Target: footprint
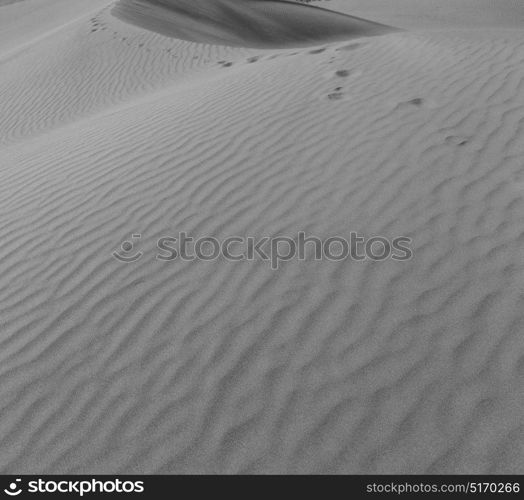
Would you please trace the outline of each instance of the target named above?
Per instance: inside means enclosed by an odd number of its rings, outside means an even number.
[[[348,77],[351,73],[351,71],[349,70],[339,70],[335,72],[335,75],[339,77]]]
[[[466,137],[462,136],[449,136],[444,139],[446,143],[458,146],[462,146],[466,145],[469,141],[470,140]]]
[[[326,48],[319,48],[321,49],[316,49],[309,51],[309,54],[318,54],[323,52],[326,51]]]
[[[343,99],[344,95],[342,92],[335,92],[328,94],[327,98],[330,100],[334,101]]]
[[[249,63],[254,63],[260,60],[260,56],[254,56],[247,59],[248,64]]]
[[[421,107],[425,102],[423,98],[415,98],[411,100],[406,102],[405,104],[417,106],[415,107]]]
[[[351,43],[351,44],[335,49],[338,51],[350,51],[358,49],[362,45],[359,43]]]
[[[231,62],[225,62],[221,65],[224,67],[230,67],[234,64]]]
[[[403,109],[408,108],[415,107],[419,108],[425,105],[425,100],[422,98],[415,98],[410,100],[398,103],[395,109]]]

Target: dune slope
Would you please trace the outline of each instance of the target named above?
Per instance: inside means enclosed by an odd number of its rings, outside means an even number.
[[[114,14],[125,20],[169,36],[202,43],[257,47],[281,47],[320,43],[326,41],[362,36],[376,35],[394,31],[392,27],[322,9],[281,1],[257,0],[120,0],[113,10]]]
[[[43,39],[89,12],[97,11],[102,7],[110,3],[108,0],[91,0],[87,2],[83,0],[22,0],[10,1],[0,0],[0,65],[5,55],[30,46],[36,42]]]
[[[311,4],[316,5],[339,12],[360,16],[402,28],[417,31],[461,29],[471,29],[483,33],[487,30],[500,29],[522,29],[524,22],[524,3],[520,0],[445,0],[311,0]]]

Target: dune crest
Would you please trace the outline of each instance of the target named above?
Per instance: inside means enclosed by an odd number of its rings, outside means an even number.
[[[144,28],[169,36],[194,42],[225,45],[255,47],[280,47],[305,45],[356,37],[380,35],[396,30],[391,27],[355,17],[312,6],[271,0],[120,0],[111,12],[121,19]]]

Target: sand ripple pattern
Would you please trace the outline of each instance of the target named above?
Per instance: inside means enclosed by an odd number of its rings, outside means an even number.
[[[362,473],[524,472],[524,412],[524,43],[500,41],[472,42],[403,33],[324,46],[317,49],[259,51],[247,54],[244,49],[220,49],[184,42],[173,48],[179,61],[221,58],[201,67],[167,62],[170,39],[144,32],[124,42],[118,30],[123,24],[103,13],[97,24],[108,29],[91,34],[88,21],[45,42],[62,50],[39,62],[41,52],[20,56],[20,64],[34,64],[42,86],[37,93],[32,81],[0,76],[0,161],[0,407],[1,473],[349,472]],[[351,232],[413,237],[414,259],[409,262],[288,262],[274,273],[266,263],[184,262],[161,263],[154,261],[154,240],[183,230],[195,235],[295,235],[300,229],[319,236],[347,235]],[[110,253],[135,231],[143,234],[143,259],[129,266],[116,262]],[[120,65],[108,64],[96,51],[111,50],[95,40],[115,33]],[[87,40],[82,48],[65,42],[79,36]]]

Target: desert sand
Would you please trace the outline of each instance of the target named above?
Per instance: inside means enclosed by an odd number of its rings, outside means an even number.
[[[519,0],[334,0],[304,4],[259,0],[0,0],[0,472],[11,473],[524,473],[524,4]],[[355,231],[363,235],[406,236],[413,240],[411,261],[288,261],[273,271],[266,262],[160,262],[154,258],[156,239],[183,231],[198,236],[296,235],[299,230],[325,238]],[[128,265],[111,254],[136,233],[144,257]]]

